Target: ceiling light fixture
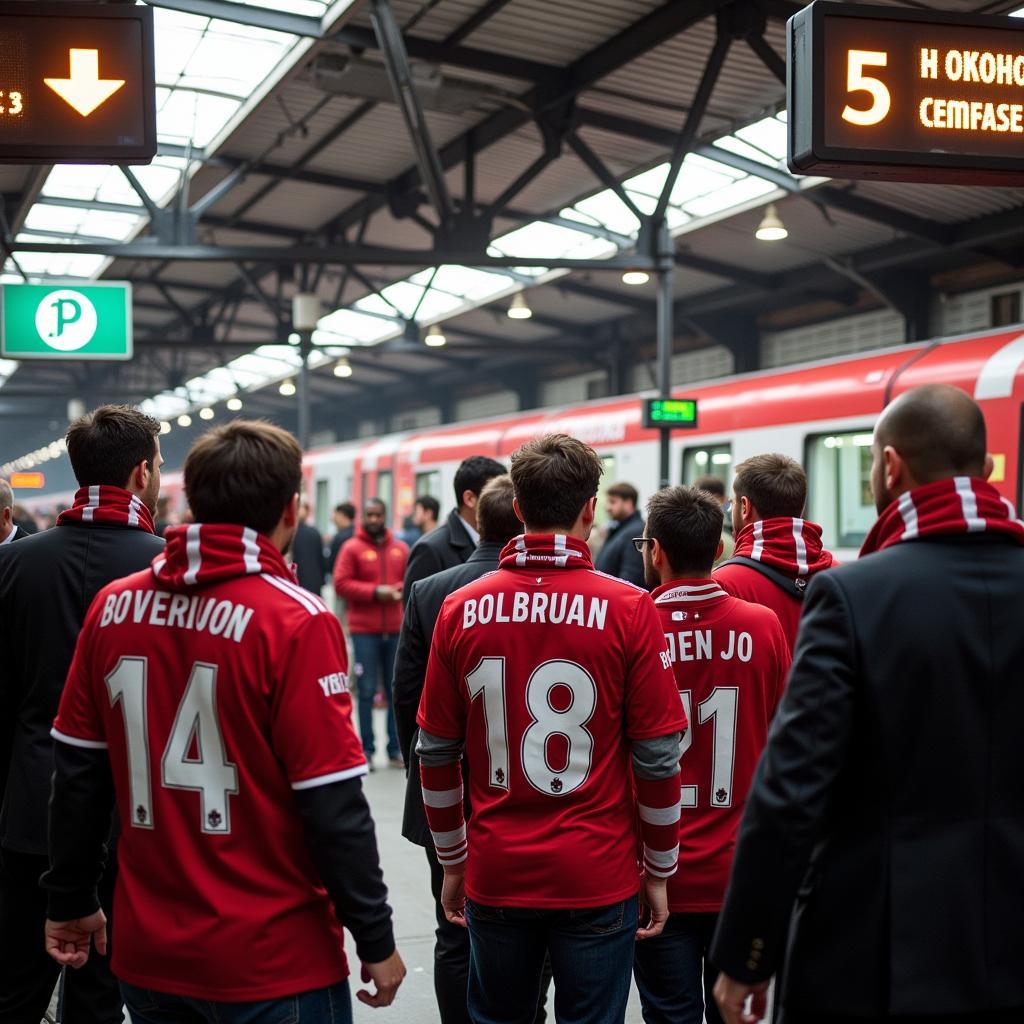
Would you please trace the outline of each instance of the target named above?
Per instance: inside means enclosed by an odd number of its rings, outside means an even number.
[[[169,434],[172,429],[172,424],[168,421],[164,420],[160,422],[160,433],[163,435]]]
[[[762,219],[755,233],[755,237],[761,241],[780,241],[788,237],[788,232],[777,212],[776,204],[772,203],[768,206]]]
[[[205,407],[199,410],[199,417],[204,420],[210,420],[214,418],[215,414],[213,409],[209,407]]]
[[[233,412],[240,411],[243,407],[243,403],[241,399],[237,397],[232,397],[227,400],[226,405],[227,409]]]
[[[353,369],[347,357],[342,357],[337,360],[333,369],[334,375],[339,378],[350,378],[353,374]]]
[[[644,285],[649,282],[650,278],[649,273],[643,270],[628,270],[622,274],[622,282],[627,285],[634,286]]]
[[[508,317],[512,319],[523,320],[528,319],[533,315],[532,311],[527,302],[523,292],[519,292],[514,295],[507,312]]]
[[[435,324],[430,327],[427,332],[424,339],[425,344],[430,347],[443,347],[446,343],[446,338],[440,325]]]
[[[187,427],[191,426],[192,422],[191,416],[186,413],[182,413],[177,419],[177,424],[182,427]]]
[[[285,397],[290,397],[296,395],[296,386],[293,379],[289,378],[282,382],[279,387],[279,393]]]

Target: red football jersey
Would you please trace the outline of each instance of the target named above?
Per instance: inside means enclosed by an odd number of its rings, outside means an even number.
[[[639,889],[637,801],[633,789],[629,741],[679,732],[685,725],[658,618],[647,592],[594,570],[586,544],[560,535],[516,539],[507,547],[499,569],[457,591],[446,600],[436,625],[418,718],[421,727],[435,736],[465,740],[472,811],[468,826],[467,895],[486,906],[579,907],[606,905],[632,896]],[[454,849],[452,864],[461,859],[464,831],[454,828],[450,835],[434,833],[436,847]],[[428,813],[458,799],[457,789],[450,793],[424,794]],[[669,838],[675,865],[675,824]]]
[[[784,689],[791,659],[787,637],[774,611],[731,597],[713,579],[667,583],[652,593],[668,645],[682,704],[691,726],[682,742],[681,771],[682,778],[679,871],[668,881],[670,911],[718,912],[726,890],[738,828],[757,762],[766,743],[769,726]]]
[[[341,927],[308,853],[292,791],[364,774],[368,768],[352,724],[345,647],[340,625],[321,600],[296,585],[279,553],[262,536],[242,527],[195,525],[170,531],[167,549],[150,570],[119,580],[102,590],[88,612],[52,733],[57,741],[109,750],[121,822],[112,970],[117,977],[136,986],[208,1000],[249,1001],[273,999],[333,984],[348,976]]]

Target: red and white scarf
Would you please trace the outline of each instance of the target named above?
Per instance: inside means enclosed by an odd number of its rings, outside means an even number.
[[[1013,505],[985,480],[963,476],[941,480],[915,488],[902,494],[883,511],[866,538],[860,552],[862,556],[884,549],[900,542],[936,536],[972,533],[986,533],[1007,536],[1019,544],[1024,544],[1024,524],[1018,519]]]
[[[192,524],[168,528],[165,533],[166,545],[164,553],[157,557],[152,564],[153,574],[160,584],[172,590],[205,585],[245,575],[263,575],[277,578],[294,586],[294,576],[280,552],[267,538],[250,528],[232,524]]]
[[[513,568],[550,566],[564,568],[569,567],[594,568],[589,547],[584,541],[562,534],[528,534],[515,536],[502,551],[499,564],[501,568]]]
[[[106,523],[138,528],[155,535],[154,522],[150,511],[139,497],[120,487],[105,485],[95,485],[81,488],[76,492],[73,506],[58,515],[57,525],[65,525],[69,523]]]
[[[833,565],[833,555],[822,547],[822,528],[818,525],[800,518],[775,517],[757,521],[743,528],[736,537],[733,556],[741,556],[762,562],[794,578],[805,577],[829,568]]]

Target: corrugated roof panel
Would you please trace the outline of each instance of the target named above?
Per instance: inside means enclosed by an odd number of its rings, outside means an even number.
[[[288,227],[295,227],[312,230],[320,227],[361,198],[361,194],[340,189],[330,189],[301,182],[289,182],[283,189],[280,184],[275,190],[246,213],[247,218]]]
[[[1021,194],[1017,189],[866,182],[858,182],[856,192],[903,211],[944,223],[957,223],[985,215],[1014,209],[1020,206]]]

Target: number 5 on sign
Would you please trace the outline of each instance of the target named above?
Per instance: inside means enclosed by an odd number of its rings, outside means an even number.
[[[873,104],[865,111],[846,105],[842,113],[842,118],[850,123],[861,126],[871,126],[879,123],[888,115],[891,105],[891,96],[889,90],[880,79],[864,74],[865,68],[887,67],[887,52],[859,50],[848,50],[847,87],[848,92],[864,91],[870,94]]]

